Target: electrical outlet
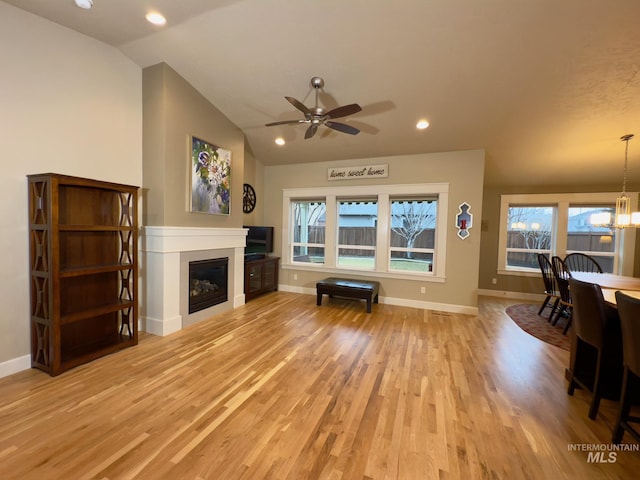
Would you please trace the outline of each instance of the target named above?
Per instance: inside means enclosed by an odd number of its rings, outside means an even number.
[[[294,281],[298,279],[297,273],[296,275],[294,272],[293,277],[293,279]]]
[[[493,285],[497,284],[497,278],[492,278],[492,284],[495,284]]]
[[[425,294],[426,292],[426,287],[422,286],[420,290],[421,294]]]

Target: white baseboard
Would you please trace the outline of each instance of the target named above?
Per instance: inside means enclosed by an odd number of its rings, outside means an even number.
[[[394,305],[411,307],[421,309],[447,312],[452,313],[456,313],[474,316],[478,314],[478,308],[469,306],[458,305],[433,302],[410,300],[399,298],[384,297],[380,299],[381,303]]]
[[[278,290],[293,293],[312,295],[316,295],[316,288],[309,288],[287,285],[278,284]]]
[[[379,296],[379,303],[416,308],[420,309],[441,311],[453,313],[457,313],[471,315],[478,315],[478,308],[476,307],[448,304],[434,302],[410,300],[401,298],[385,297]],[[308,288],[286,285],[278,285],[279,290],[288,292],[312,295],[317,296],[316,288]]]
[[[0,378],[5,377],[24,370],[31,368],[31,356],[29,355],[16,358],[0,363]]]
[[[518,292],[501,291],[497,290],[485,289],[478,289],[478,295],[498,297],[505,298],[526,300],[537,301],[544,301],[545,295],[541,294],[537,294]]]
[[[140,317],[140,330],[158,336],[165,336],[178,331],[182,329],[182,315],[178,315],[171,319],[161,320],[148,317]]]
[[[237,295],[234,296],[233,301],[233,307],[234,309],[239,307],[245,304],[246,302],[246,298],[244,293]]]

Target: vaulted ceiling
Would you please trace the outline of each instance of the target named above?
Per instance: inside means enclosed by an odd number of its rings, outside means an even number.
[[[248,149],[264,165],[270,165],[485,148],[487,160],[485,183],[489,185],[600,184],[621,182],[624,153],[623,134],[637,133],[629,148],[629,180],[640,180],[640,1],[631,0],[263,0],[95,0],[92,10],[77,9],[72,0],[5,0],[9,3],[117,47],[142,68],[165,61],[246,133]],[[328,108],[357,102],[364,110],[339,120],[361,130],[354,136],[321,127],[314,138],[304,140],[305,125],[265,127],[266,123],[303,117],[284,97],[294,97],[308,106],[314,105],[314,93],[309,81],[315,75],[326,80],[319,104]],[[150,6],[167,16],[165,27],[150,26],[143,18]],[[414,128],[418,119],[427,118],[431,126],[424,131]],[[288,142],[282,148],[273,142],[280,135]]]

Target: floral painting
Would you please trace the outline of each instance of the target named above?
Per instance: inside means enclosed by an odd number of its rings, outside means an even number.
[[[229,215],[230,210],[230,174],[231,152],[192,136],[191,161],[191,182],[191,211],[204,213]]]

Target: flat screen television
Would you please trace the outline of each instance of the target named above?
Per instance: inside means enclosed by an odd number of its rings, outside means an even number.
[[[243,226],[248,229],[246,240],[245,253],[245,257],[251,256],[251,258],[260,258],[273,251],[273,227],[265,226]]]

